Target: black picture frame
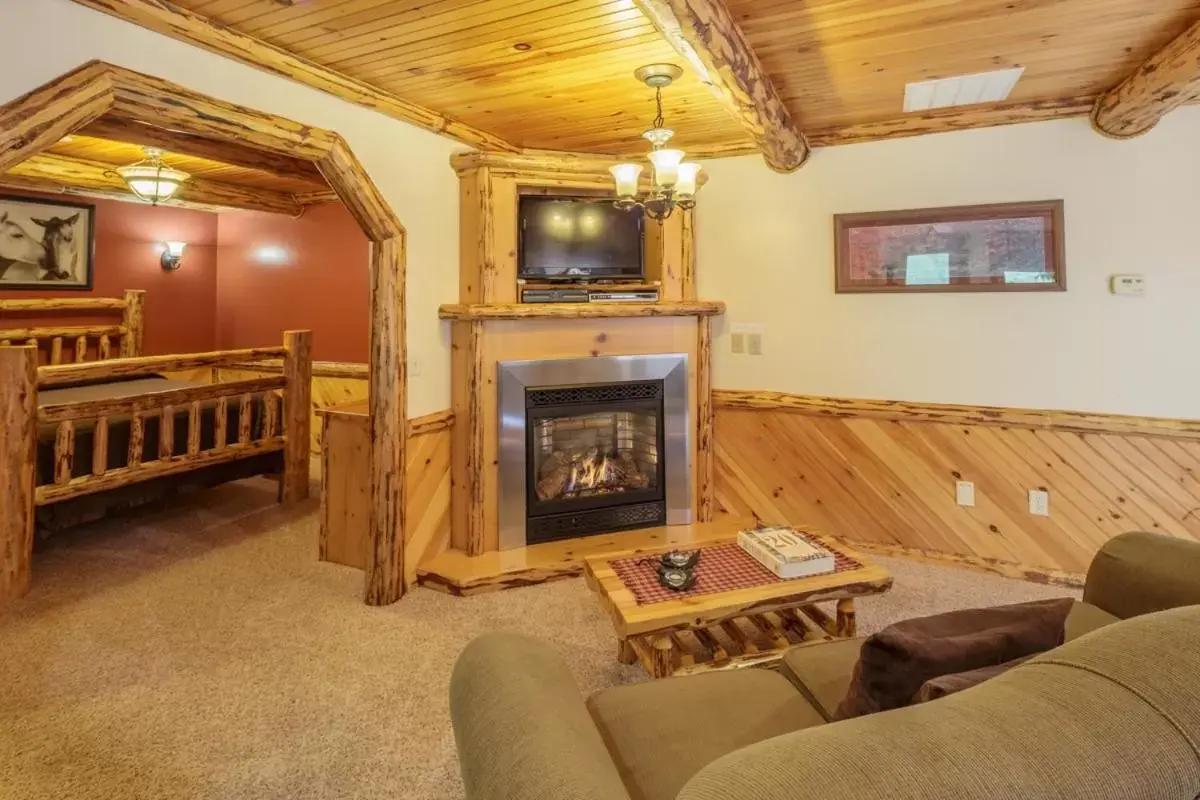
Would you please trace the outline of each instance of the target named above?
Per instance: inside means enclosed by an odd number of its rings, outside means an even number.
[[[0,194],[0,290],[59,291],[91,291],[94,283],[95,204],[17,195]],[[52,249],[46,246],[46,236],[64,230],[61,224],[77,216],[71,224],[69,242],[57,237],[61,245]],[[73,252],[73,262],[67,267],[56,262],[63,252]],[[53,277],[68,272],[71,277]],[[52,224],[41,224],[34,219]]]

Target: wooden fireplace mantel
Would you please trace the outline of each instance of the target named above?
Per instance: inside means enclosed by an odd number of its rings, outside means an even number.
[[[543,318],[560,319],[640,317],[707,317],[721,315],[725,310],[725,303],[718,301],[684,301],[680,302],[639,303],[557,303],[535,304],[446,304],[439,307],[439,318],[445,320],[510,320]]]

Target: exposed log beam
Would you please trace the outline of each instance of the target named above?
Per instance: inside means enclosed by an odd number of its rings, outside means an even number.
[[[217,24],[205,17],[162,0],[73,0],[78,4],[100,11],[157,32],[198,46],[263,70],[304,84],[433,132],[443,134],[466,144],[483,149],[514,152],[518,149],[499,137],[427,108],[408,102],[368,84],[298,56],[264,41]]]
[[[1089,116],[1096,101],[1094,95],[1060,100],[1033,101],[912,113],[893,118],[828,129],[809,131],[805,136],[811,147],[826,147],[1014,124]],[[738,142],[726,145],[692,147],[687,150],[690,158],[718,158],[753,154],[758,150],[751,144]],[[614,158],[632,157],[628,154]]]
[[[1196,22],[1186,31],[1142,64],[1133,74],[1097,100],[1092,116],[1093,125],[1097,131],[1109,137],[1121,139],[1132,138],[1145,133],[1155,126],[1167,113],[1184,104],[1200,100],[1200,22]]]
[[[677,51],[694,68],[701,79],[753,137],[767,164],[776,171],[789,172],[799,168],[808,158],[809,146],[791,118],[791,114],[778,94],[767,73],[722,0],[633,0],[636,4]]]
[[[35,185],[25,184],[26,188],[55,187],[112,193],[132,197],[122,179],[113,173],[114,164],[42,153],[16,165],[6,174],[0,177],[0,181],[25,179],[36,181]],[[292,215],[299,215],[304,208],[287,193],[257,189],[196,178],[192,178],[181,186],[176,196],[179,201],[212,208],[234,208]]]
[[[147,147],[157,147],[173,153],[206,159],[234,166],[264,171],[279,177],[306,181],[324,186],[324,179],[312,163],[245,146],[241,144],[204,138],[108,116],[101,118],[77,131],[79,135],[127,143]]]
[[[293,193],[292,198],[295,202],[303,206],[319,204],[331,202],[340,202],[340,199],[335,191],[331,189],[322,190],[302,193]]]

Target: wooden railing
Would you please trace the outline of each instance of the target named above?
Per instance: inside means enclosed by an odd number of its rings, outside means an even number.
[[[224,351],[186,355],[110,359],[106,361],[37,367],[35,347],[0,347],[0,499],[0,599],[21,594],[27,587],[36,507],[258,455],[282,451],[281,500],[291,503],[308,497],[311,384],[311,334],[307,331],[285,332],[283,347]],[[172,371],[209,368],[282,358],[282,375],[148,392],[131,396],[38,404],[38,392],[69,384],[93,384],[110,379],[144,377]],[[54,429],[53,468],[38,469],[39,430]],[[115,423],[128,439],[123,458],[113,463],[112,437]],[[76,453],[81,430],[91,435],[90,453]],[[157,433],[157,444],[146,438]]]
[[[68,316],[100,314],[120,317],[120,324],[36,326],[25,323],[22,327],[0,327],[0,347],[29,346],[37,350],[40,361],[48,365],[55,365],[140,356],[143,351],[145,291],[127,290],[122,298],[107,298],[0,300],[0,325],[14,318],[37,317],[46,314]]]

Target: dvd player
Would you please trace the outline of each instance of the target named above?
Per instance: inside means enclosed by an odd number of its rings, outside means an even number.
[[[643,302],[657,302],[659,298],[658,292],[654,290],[645,291],[588,291],[588,302],[634,303]]]
[[[521,294],[522,303],[584,303],[589,302],[589,292],[585,289],[565,288],[563,289],[522,289]]]

